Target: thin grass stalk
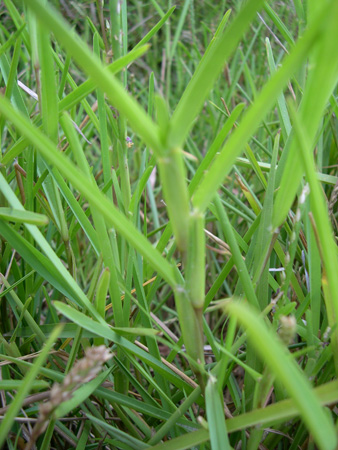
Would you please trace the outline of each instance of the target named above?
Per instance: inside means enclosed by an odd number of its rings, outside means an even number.
[[[260,304],[260,309],[262,310],[269,304],[268,291],[269,263],[270,254],[268,253],[268,249],[270,248],[275,237],[271,229],[273,206],[273,200],[275,185],[275,173],[280,140],[280,133],[278,132],[275,138],[271,163],[271,167],[269,179],[263,206],[260,217],[260,225],[255,242],[254,274],[253,281],[255,286],[257,282],[256,294]],[[269,255],[264,258],[263,265],[260,266],[261,259],[261,255]]]
[[[50,39],[49,32],[42,23],[38,23],[36,32],[37,48],[37,60],[35,63],[35,69],[38,80],[40,112],[42,118],[43,128],[46,134],[54,143],[58,143],[58,100],[56,83],[54,69],[54,64]],[[67,224],[64,213],[59,191],[53,179],[46,179],[44,186],[57,223],[60,228],[60,233],[64,242],[68,266],[70,273],[75,276],[75,269]],[[38,168],[43,173],[44,165],[42,161],[38,158]]]
[[[121,188],[125,213],[128,213],[131,197],[130,178],[128,164],[128,151],[129,149],[126,144],[127,134],[127,122],[125,114],[120,112],[117,119],[117,123],[119,138],[115,143],[115,151],[117,155],[120,174]],[[113,0],[110,2],[111,22],[112,46],[113,55],[115,59],[125,56],[127,52],[127,40],[128,38],[126,17],[127,13],[127,5],[125,1],[119,1]],[[127,69],[123,68],[118,77],[126,90],[127,87]]]
[[[210,437],[210,441],[212,450],[230,450],[231,448],[228,436],[224,412],[224,404],[223,395],[220,395],[218,390],[217,379],[212,375],[210,375],[207,384],[205,392],[206,402],[206,412],[208,421],[208,425]]]
[[[200,387],[197,387],[182,403],[167,421],[166,420],[163,424],[156,432],[148,442],[148,444],[153,446],[157,444],[165,435],[169,433],[172,426],[177,423],[178,419],[184,415],[184,414],[201,395],[202,392]]]
[[[96,83],[90,78],[85,81],[81,84],[77,86],[72,86],[73,90],[60,100],[59,105],[59,113],[66,111],[70,109],[82,101],[87,96],[96,89]],[[132,63],[136,59],[140,57],[149,49],[149,45],[145,45],[140,48],[133,50],[126,55],[114,61],[105,68],[105,71],[115,74],[121,70],[127,65]]]
[[[186,280],[184,287],[176,286],[175,291],[175,299],[184,342],[188,353],[200,366],[204,363],[203,334],[203,327],[202,323],[205,292],[205,252],[204,219],[203,215],[190,212],[183,159],[181,150],[177,148],[168,151],[165,156],[158,159],[158,163],[163,190],[177,245],[182,254],[182,258],[186,269]],[[204,386],[203,378],[199,370],[195,370],[200,382]],[[186,314],[187,302],[189,302],[189,320],[186,320]],[[161,128],[164,132],[165,123],[163,119]]]
[[[220,26],[220,31],[212,44],[200,62],[177,106],[172,117],[172,128],[169,140],[171,145],[182,145],[196,116],[200,111],[207,95],[218,75],[222,69],[226,60],[234,50],[256,12],[264,2],[260,0],[256,1],[248,1],[226,32],[222,33],[225,24],[229,15],[229,10]]]
[[[99,314],[105,319],[105,312],[106,302],[108,291],[110,279],[110,272],[108,268],[105,268],[99,280],[96,292],[95,302],[95,306]],[[105,339],[101,338],[94,339],[94,344],[98,346],[104,344],[104,340]]]

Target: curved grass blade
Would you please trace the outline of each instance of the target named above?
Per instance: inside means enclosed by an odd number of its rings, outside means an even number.
[[[132,51],[136,50],[137,49],[141,46],[147,43],[157,32],[165,23],[169,18],[175,10],[176,6],[171,7],[160,20],[135,46]]]
[[[232,418],[226,421],[227,427],[229,432],[239,431],[257,425],[270,426],[276,423],[285,422],[299,415],[299,409],[294,400],[295,399],[287,399],[265,407],[266,408],[257,409]],[[338,399],[338,382],[336,380],[316,388],[313,391],[322,406],[336,403]]]
[[[97,86],[93,79],[88,79],[63,98],[59,103],[59,113],[70,109],[77,104],[92,92]],[[136,48],[131,51],[126,55],[116,60],[107,66],[104,70],[114,75],[119,72],[125,67],[130,64],[134,61],[142,56],[149,48],[149,46],[145,45],[140,48],[136,49]]]
[[[320,449],[325,450],[332,450],[336,448],[337,442],[337,436],[332,422],[322,408],[318,399],[313,392],[309,383],[294,360],[289,358],[285,348],[272,331],[267,326],[263,319],[257,315],[252,308],[236,302],[232,302],[226,305],[226,311],[237,319],[240,324],[244,327],[258,353],[275,376],[285,387],[297,406],[304,421]]]
[[[108,369],[103,372],[87,383],[79,388],[72,394],[72,398],[66,401],[61,403],[54,412],[55,418],[60,418],[68,414],[82,403],[93,394],[93,393],[107,378],[112,369]]]
[[[71,161],[57,150],[53,143],[18,112],[12,106],[6,99],[0,97],[0,112],[6,116],[31,142],[50,163],[55,165],[59,170],[91,203],[102,215],[105,219],[107,223],[113,225],[129,242],[136,249],[137,249],[171,286],[176,285],[172,267],[150,243],[115,206],[112,201],[109,201],[96,186],[88,182],[88,178],[81,172],[77,168]]]
[[[150,450],[188,450],[193,448],[208,441],[209,439],[209,433],[206,429],[201,429],[196,431],[188,433],[173,439],[156,445],[148,448]]]
[[[256,425],[269,426],[279,422],[289,420],[299,415],[299,410],[293,399],[287,399],[261,409],[242,414],[233,418],[226,420],[226,425],[229,433],[246,429]],[[204,429],[191,432],[188,434],[151,447],[152,450],[183,450],[191,448],[189,445],[198,445],[209,440],[209,432]],[[334,381],[314,389],[314,392],[322,405],[329,405],[338,402],[338,381]]]
[[[36,242],[41,248],[47,257],[44,256],[21,236],[5,223],[0,221],[1,232],[10,240],[14,248],[20,248],[20,251],[24,253],[26,257],[33,260],[33,267],[41,274],[45,274],[46,279],[51,279],[58,284],[54,285],[68,297],[72,299],[77,303],[83,306],[99,321],[104,322],[102,318],[97,312],[86,296],[62,263],[47,241],[37,227],[26,223],[25,226],[33,237]],[[13,209],[25,210],[9,186],[6,180],[0,172],[0,189]]]

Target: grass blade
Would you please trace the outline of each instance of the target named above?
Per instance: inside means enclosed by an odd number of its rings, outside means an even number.
[[[48,356],[49,352],[54,344],[62,328],[62,325],[56,327],[49,338],[46,342],[39,356],[25,377],[24,382],[20,387],[5,416],[1,423],[0,428],[0,448],[4,443],[10,430],[13,422],[18,413],[25,398],[28,394],[31,389],[34,382],[38,374],[40,369],[44,363]]]
[[[232,302],[226,306],[226,310],[238,320],[245,328],[255,347],[257,352],[274,374],[283,384],[298,407],[304,421],[313,435],[320,449],[326,450],[330,450],[335,448],[337,444],[337,437],[332,423],[321,407],[308,382],[294,361],[289,358],[284,348],[271,331],[267,327],[264,321],[248,307],[246,307],[242,304]]]

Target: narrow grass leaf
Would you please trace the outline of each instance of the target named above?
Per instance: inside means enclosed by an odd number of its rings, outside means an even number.
[[[38,357],[25,377],[23,382],[17,392],[0,426],[0,446],[1,448],[8,436],[13,423],[21,407],[24,400],[30,391],[38,375],[40,369],[44,363],[61,330],[62,326],[60,325],[56,327],[47,341]]]
[[[148,261],[162,276],[172,287],[176,284],[171,266],[161,255],[118,209],[101,192],[98,188],[89,183],[87,177],[76,168],[64,155],[57,151],[53,143],[28,121],[23,118],[4,98],[0,98],[0,109],[1,113],[11,120],[20,131],[25,134],[47,160],[56,166],[63,175],[67,177],[72,184],[95,206],[96,210],[101,212],[107,223],[113,225]]]
[[[303,61],[307,58],[309,50],[313,45],[320,31],[320,24],[326,19],[329,10],[325,7],[314,24],[306,30],[302,38],[297,43],[290,53],[285,59],[281,67],[267,83],[257,97],[255,101],[243,118],[239,126],[231,136],[216,158],[197,189],[192,200],[195,207],[204,210],[208,205],[222,181],[231,168],[236,158],[240,154],[248,140],[257,128],[262,120],[273,105],[281,90],[291,76],[301,65]]]
[[[278,97],[277,103],[278,113],[280,118],[282,130],[282,133],[285,143],[290,133],[292,127],[290,120],[287,109],[286,104],[285,98],[282,92]],[[270,42],[268,38],[266,38],[265,43],[266,43],[267,55],[268,62],[271,75],[272,75],[277,71]]]
[[[25,28],[26,24],[24,24],[26,23],[22,24],[18,30],[12,34],[0,48],[0,55],[1,55],[11,48],[11,46],[15,43],[17,39],[20,35],[24,28]]]
[[[217,37],[200,62],[198,68],[190,81],[173,114],[171,121],[171,134],[169,138],[170,146],[181,146],[186,138],[194,119],[199,113],[210,90],[228,58],[235,49],[239,41],[245,32],[256,12],[265,3],[261,0],[249,0],[244,6],[229,28],[222,35]]]
[[[33,2],[24,1],[34,12],[39,20],[52,31],[61,44],[67,49],[74,59],[83,69],[107,95],[114,106],[124,115],[128,118],[132,127],[156,153],[161,153],[162,147],[158,135],[158,128],[149,117],[139,104],[126,92],[121,83],[105,70],[100,60],[92,53],[75,32],[71,29],[58,12],[53,9],[48,5],[43,5],[40,0]]]
[[[46,274],[47,279],[58,279],[57,283],[63,293],[66,288],[67,290],[66,296],[73,299],[80,304],[84,306],[91,312],[92,316],[103,322],[103,320],[89,301],[83,292],[79,287],[73,278],[64,266],[49,244],[37,227],[26,223],[25,226],[48,258],[43,257],[42,260],[50,262],[42,264],[41,257],[41,253],[25,240],[17,233],[5,224],[0,222],[3,232],[6,232],[6,235],[11,237],[14,249],[18,244],[28,258],[33,254],[36,265],[31,265],[38,271]],[[2,174],[0,172],[0,188],[10,205],[15,209],[25,210],[11,189]],[[48,267],[53,267],[53,269],[45,271],[44,264]],[[55,272],[58,274],[54,277]],[[60,287],[60,280],[62,280]]]
[[[299,415],[300,413],[299,409],[294,399],[286,399],[278,402],[274,404],[268,405],[264,408],[258,409],[245,413],[239,415],[226,421],[227,427],[229,432],[232,432],[245,429],[257,425],[270,426],[276,423],[285,422]],[[336,403],[338,399],[338,382],[336,380],[318,387],[313,390],[321,405],[323,406]]]
[[[230,450],[230,445],[228,437],[224,413],[223,397],[220,396],[217,384],[217,379],[211,375],[210,376],[205,390],[206,412],[207,416],[211,447],[212,450]]]
[[[337,444],[337,437],[332,423],[320,405],[319,401],[314,394],[309,383],[300,370],[295,361],[289,358],[282,344],[267,327],[265,322],[247,306],[239,303],[232,302],[226,306],[227,312],[235,317],[239,323],[243,325],[258,353],[275,376],[285,387],[297,406],[304,421],[320,449],[325,450],[333,450]]]
[[[133,51],[137,49],[141,46],[145,44],[156,34],[169,18],[172,14],[176,8],[176,6],[172,6],[167,12],[153,28],[137,43],[133,49]]]
[[[4,207],[0,207],[0,219],[16,223],[25,223],[32,224],[38,226],[42,226],[48,224],[49,220],[48,217],[42,214],[36,213],[30,211],[20,210],[16,210],[12,208]]]
[[[336,245],[333,236],[332,227],[328,215],[327,206],[317,179],[314,161],[310,151],[311,145],[310,146],[309,130],[297,115],[292,104],[290,107],[294,124],[295,135],[303,165],[310,188],[311,209],[312,209],[315,222],[316,230],[320,244],[320,250],[322,254],[322,260],[325,270],[325,279],[327,276],[327,291],[329,295],[325,297],[326,304],[328,312],[332,311],[333,314],[328,313],[328,321],[330,326],[334,328],[336,326],[338,315],[338,282],[337,278],[338,264]],[[336,367],[336,373],[338,373],[338,330],[334,329],[332,339],[333,339],[334,355]]]
[[[140,358],[160,373],[167,377],[170,381],[179,386],[185,385],[177,376],[172,374],[170,370],[154,357],[119,335],[115,332],[107,325],[104,326],[94,321],[88,317],[72,308],[71,307],[60,302],[54,302],[55,308],[75,323],[99,336],[109,340],[115,343]]]
[[[188,433],[167,441],[153,446],[149,447],[148,446],[149,450],[189,450],[206,442],[209,441],[209,433],[206,429],[201,429],[196,431]]]
[[[309,27],[294,48],[289,57],[293,54],[297,46],[305,40],[306,35],[311,29],[316,28],[325,22],[325,30],[321,29],[321,33],[318,37],[316,44],[311,53],[311,70],[308,77],[300,107],[301,116],[301,121],[308,132],[308,139],[312,147],[315,145],[316,134],[328,101],[338,81],[338,58],[335,44],[338,39],[338,27],[336,26],[338,19],[338,2],[332,1],[322,6],[324,13],[328,14],[323,23],[322,11],[317,14],[313,19]],[[280,163],[284,168],[284,160],[286,159],[285,167],[283,171],[284,175],[280,182],[280,188],[277,194],[275,204],[273,222],[274,228],[280,225],[284,220],[291,206],[297,191],[299,187],[303,171],[299,153],[297,150],[297,140],[292,140],[288,151],[283,153]],[[316,91],[316,95],[312,94]]]
[[[88,398],[92,395],[95,390],[106,380],[110,373],[112,369],[108,369],[103,372],[95,377],[95,378],[79,388],[73,393],[71,399],[61,403],[54,412],[55,418],[59,418],[63,417],[67,415],[76,408]]]
[[[0,380],[0,389],[5,390],[15,390],[19,389],[24,382],[24,380],[8,380],[4,379],[6,380]],[[31,391],[48,389],[49,385],[46,381],[40,380],[36,381],[33,381],[31,385]]]
[[[113,436],[117,438],[118,442],[121,442],[128,445],[128,447],[137,450],[141,450],[150,448],[149,445],[119,429],[110,425],[105,421],[103,421],[87,413],[86,416],[93,422],[97,424],[107,431],[108,434]]]
[[[97,86],[94,80],[88,79],[78,86],[71,92],[61,99],[59,103],[59,113],[69,110],[80,102],[92,92],[94,91]],[[130,64],[134,61],[142,56],[149,48],[149,46],[145,45],[137,49],[133,50],[126,55],[116,60],[107,66],[104,70],[111,74],[115,74],[121,71],[125,67]]]

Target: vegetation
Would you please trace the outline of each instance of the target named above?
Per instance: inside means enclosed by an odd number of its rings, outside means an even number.
[[[1,298],[0,335],[1,400],[0,447],[11,449],[186,449],[333,449],[337,448],[338,356],[338,276],[336,203],[338,195],[337,160],[338,1],[242,1],[163,1],[113,0],[90,2],[4,0],[0,7],[0,130],[2,149],[0,173]]]

